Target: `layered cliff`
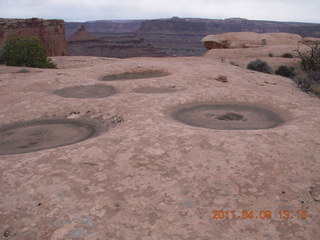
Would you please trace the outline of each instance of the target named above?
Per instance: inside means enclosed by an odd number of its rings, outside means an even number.
[[[259,33],[280,32],[294,33],[306,37],[320,37],[320,24],[306,23],[288,22],[266,21],[251,20],[240,18],[232,18],[223,20],[205,19],[192,19],[174,17],[170,19],[164,19],[148,20],[141,22],[140,28],[136,31],[139,33],[160,34],[198,34],[203,35],[216,34],[230,32],[255,32]]]
[[[123,33],[134,32],[139,29],[140,25],[142,21],[140,20],[121,20],[117,21],[105,20],[99,20],[97,21],[88,21],[83,23],[75,22],[67,22],[66,25],[66,37],[68,38],[77,31],[78,31],[80,25],[83,25],[89,32],[100,33]]]
[[[143,56],[148,57],[161,57],[167,55],[149,44],[145,43],[144,39],[139,37],[135,34],[114,34],[108,35],[102,34],[93,34],[87,31],[84,25],[80,25],[82,26],[68,39],[68,51],[70,55],[79,56],[96,56],[109,57],[122,58],[139,57]]]
[[[206,19],[197,19],[173,17],[169,19],[142,20],[124,21],[96,21],[81,23],[66,23],[66,33],[70,36],[82,23],[92,33],[96,35],[124,34],[132,33],[136,34],[138,38],[143,38],[145,43],[152,45],[157,51],[164,52],[169,55],[184,56],[197,56],[202,55],[207,51],[201,42],[202,38],[208,35],[225,33],[230,32],[253,32],[260,33],[281,32],[297,34],[303,37],[320,37],[320,24],[284,22],[268,21],[258,21],[239,18],[234,18],[222,20]]]
[[[65,38],[65,25],[63,20],[46,20],[35,18],[30,19],[0,19],[0,46],[4,45],[6,40],[15,37],[22,37],[28,35],[34,36],[41,41],[42,45],[46,48],[48,56],[62,56],[67,55],[67,48]]]

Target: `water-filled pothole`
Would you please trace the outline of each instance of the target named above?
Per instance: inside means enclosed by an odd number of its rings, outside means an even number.
[[[100,122],[95,120],[73,119],[52,119],[50,120],[37,120],[33,121],[16,123],[0,127],[0,155],[25,153],[67,145],[75,143],[94,137],[107,130],[107,128]]]
[[[142,79],[151,78],[155,78],[167,76],[171,74],[171,73],[161,70],[147,70],[143,71],[138,71],[126,72],[118,74],[113,74],[104,76],[101,80],[106,81],[126,80]]]
[[[172,93],[177,91],[177,89],[173,86],[171,87],[142,87],[133,89],[134,92],[139,93]]]
[[[101,98],[105,97],[110,96],[116,93],[118,91],[113,86],[107,85],[100,85],[98,84],[94,85],[85,85],[70,87],[63,88],[56,91],[54,93],[62,97],[73,98]]]
[[[195,104],[183,107],[171,112],[171,117],[186,124],[198,127],[213,129],[232,130],[238,130],[263,129],[272,128],[280,125],[285,122],[284,118],[275,112],[264,107],[239,103],[213,104],[204,103],[202,104]]]

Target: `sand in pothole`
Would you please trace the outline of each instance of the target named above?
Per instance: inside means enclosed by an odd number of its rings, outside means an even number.
[[[133,89],[133,92],[140,93],[172,93],[177,91],[177,89],[173,86],[171,87],[142,87]]]
[[[101,98],[105,97],[110,96],[116,93],[118,91],[113,86],[107,85],[101,85],[98,84],[94,85],[85,85],[70,87],[63,88],[56,91],[55,90],[55,94],[56,94],[63,97],[72,98]]]
[[[147,70],[143,71],[135,71],[116,74],[107,75],[102,78],[103,81],[107,81],[126,80],[142,79],[151,78],[155,78],[167,76],[171,74],[171,73],[165,71],[159,70]]]
[[[31,152],[51,148],[67,145],[79,142],[89,138],[93,137],[106,130],[106,129],[100,122],[92,120],[74,119],[54,119],[52,120],[43,120],[24,122],[3,126],[0,127],[0,155],[11,154],[17,154]]]
[[[214,129],[231,130],[237,130],[264,129],[276,127],[284,123],[285,121],[281,116],[271,110],[267,109],[263,107],[243,104],[231,104],[199,104],[187,106],[174,111],[171,113],[171,117],[186,124],[198,127]]]

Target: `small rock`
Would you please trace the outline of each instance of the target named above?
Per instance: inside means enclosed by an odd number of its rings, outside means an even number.
[[[264,81],[264,83],[275,85],[277,85],[277,83],[272,82]]]
[[[66,118],[71,119],[79,118],[80,114],[80,111],[73,111],[71,112],[70,113],[68,117]]]
[[[103,119],[103,115],[99,114],[93,114],[95,115],[91,115],[90,118],[93,119],[99,120]]]
[[[216,77],[215,80],[222,82],[227,82],[228,80],[227,76],[225,75],[219,75],[217,79]]]
[[[310,191],[309,191],[312,197],[315,201],[320,201],[320,185],[316,186],[312,186],[310,189]]]
[[[109,118],[109,120],[111,123],[113,127],[115,127],[123,122],[124,122],[124,120],[121,116],[117,115],[114,115],[116,116],[111,116],[113,117]]]
[[[4,237],[8,237],[12,235],[10,230],[5,230],[4,234],[3,235]]]

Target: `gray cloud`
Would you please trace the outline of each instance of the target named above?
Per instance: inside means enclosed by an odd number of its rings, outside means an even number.
[[[320,16],[318,13],[320,9],[320,0],[270,0],[266,1],[254,0],[177,0],[162,0],[157,2],[148,0],[0,0],[0,16],[10,18],[14,17],[19,18],[37,17],[46,19],[55,18],[63,19],[67,21],[75,20],[80,21],[102,19],[139,19],[158,18],[175,16],[184,17],[215,18],[224,18],[239,17],[251,19],[291,21],[314,22],[320,23]]]

